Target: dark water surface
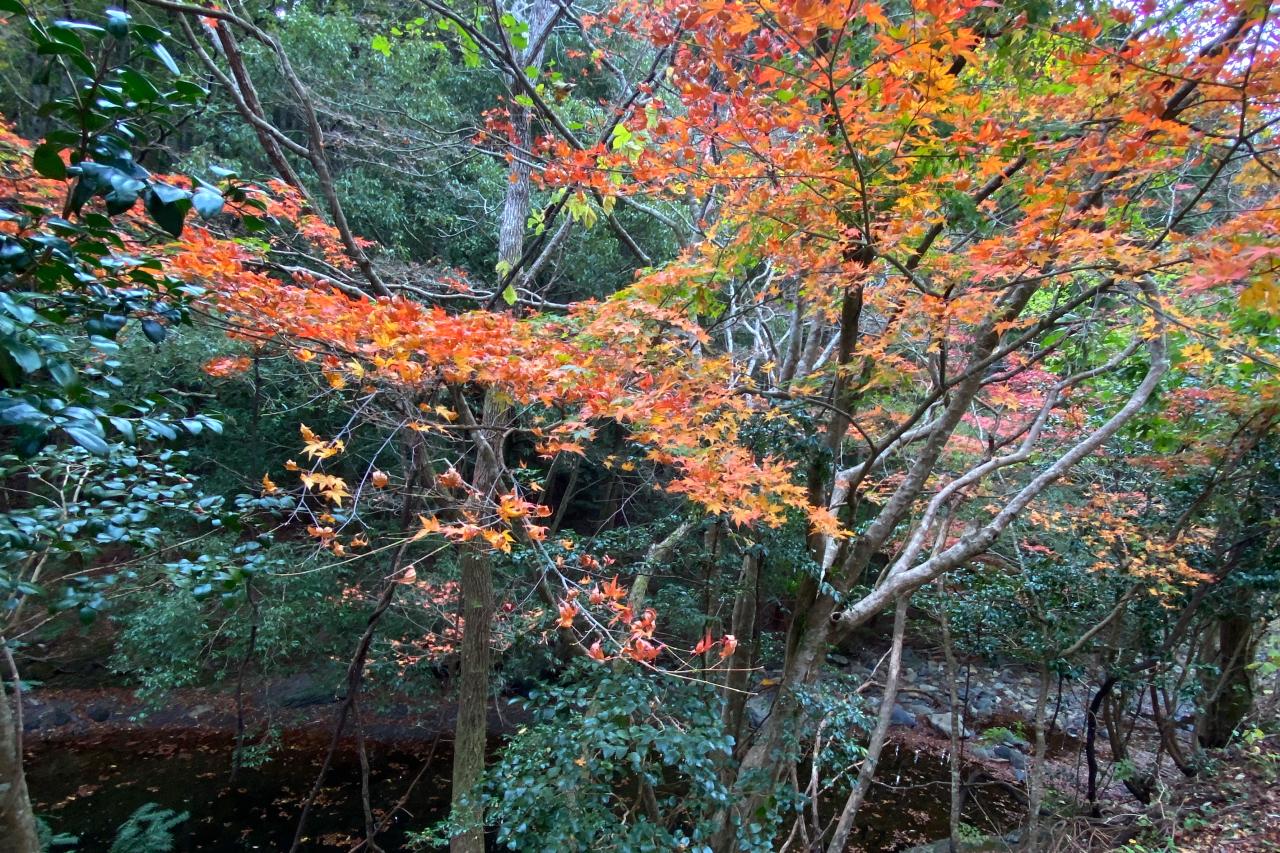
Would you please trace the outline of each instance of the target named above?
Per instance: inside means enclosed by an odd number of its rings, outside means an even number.
[[[301,805],[308,793],[327,749],[327,742],[316,737],[287,739],[260,768],[241,768],[233,784],[229,783],[233,742],[228,736],[130,732],[86,743],[40,743],[28,751],[28,782],[37,811],[57,831],[79,836],[81,853],[108,851],[118,828],[138,807],[150,802],[191,815],[175,831],[177,851],[286,851],[292,839]],[[877,782],[861,811],[850,850],[898,851],[947,836],[949,791],[947,761],[936,755],[889,743],[885,749]],[[371,797],[376,819],[409,794],[377,841],[385,851],[408,850],[407,833],[424,830],[447,814],[452,756],[447,742],[389,746],[370,743]],[[342,745],[308,823],[307,840],[302,849],[312,851],[349,850],[364,837],[359,765],[352,744]],[[1006,792],[981,789],[969,798],[962,819],[972,826],[997,835],[1017,824],[1019,804]],[[825,809],[834,813],[844,802],[832,802]]]
[[[850,851],[900,851],[946,838],[949,832],[950,792],[950,766],[946,757],[890,742],[884,747],[875,781],[860,811],[850,839]],[[962,811],[962,822],[991,836],[999,836],[1013,829],[1022,817],[1022,809],[1016,799],[1001,787],[975,783],[971,788]],[[830,804],[832,813],[836,813],[845,805],[842,801]]]
[[[190,814],[190,818],[174,830],[177,851],[286,851],[291,843],[301,805],[310,790],[328,746],[313,739],[287,739],[261,767],[241,769],[229,785],[233,741],[225,735],[201,737],[132,733],[90,744],[41,744],[28,751],[27,777],[36,810],[55,831],[77,835],[81,853],[108,851],[119,826],[139,807],[149,802]],[[370,742],[371,798],[376,820],[409,792],[409,797],[377,841],[387,851],[406,849],[406,833],[425,829],[448,812],[451,757],[448,743],[442,742],[432,751],[432,745],[389,748]],[[359,766],[353,747],[345,744],[336,757],[308,821],[306,850],[347,850],[365,837]]]

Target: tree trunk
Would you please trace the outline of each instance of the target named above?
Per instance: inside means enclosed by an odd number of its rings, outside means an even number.
[[[0,678],[0,853],[39,853],[40,849],[34,814],[31,805],[22,764],[21,693],[16,669],[12,665],[12,658],[6,647],[5,653],[10,665],[16,711],[10,711],[9,697],[4,688],[4,682]]]
[[[1207,748],[1222,748],[1228,744],[1237,728],[1252,708],[1254,694],[1251,673],[1247,666],[1252,663],[1254,648],[1254,622],[1246,607],[1237,606],[1233,612],[1220,618],[1218,624],[1219,641],[1218,648],[1219,678],[1205,710],[1205,719],[1201,734],[1201,744]]]
[[[450,853],[484,853],[483,807],[479,786],[483,778],[487,733],[487,704],[489,696],[490,632],[493,610],[492,565],[489,555],[475,547],[470,547],[462,554],[460,591],[463,622],[458,707],[455,734],[452,786],[452,815],[460,830],[451,840]]]
[[[533,133],[531,108],[514,104],[511,115],[512,131],[512,158],[508,174],[508,182],[499,224],[498,252],[499,278],[505,277],[519,261],[524,251],[524,237],[530,211]],[[522,68],[540,68],[543,56],[542,48],[546,41],[542,34],[551,23],[555,14],[555,3],[550,0],[535,0],[529,10],[528,33],[530,50],[520,58]]]
[[[961,724],[957,685],[958,669],[949,626],[943,582],[941,578],[937,581],[940,630],[945,660],[950,714],[950,740],[949,759],[950,779],[949,840],[950,848],[954,853],[960,841],[961,810],[963,805],[961,779]],[[966,688],[966,702],[970,699],[968,686]]]
[[[901,671],[901,663],[906,617],[910,596],[899,597],[896,604],[890,660],[876,726],[873,732],[854,787],[845,805],[826,853],[842,853],[845,849],[858,812],[873,782],[892,717]]]
[[[1040,849],[1040,809],[1044,793],[1044,769],[1046,749],[1046,711],[1049,689],[1051,681],[1049,668],[1041,663],[1039,677],[1039,688],[1034,712],[1035,744],[1028,780],[1028,816],[1027,835],[1024,846],[1027,850],[1034,851]]]
[[[726,731],[734,738],[735,744],[740,744],[754,647],[753,639],[758,607],[758,594],[761,559],[759,548],[752,546],[744,553],[737,594],[733,610],[731,629],[738,642],[736,649],[729,659],[725,682],[724,720]]]
[[[487,704],[489,697],[491,628],[494,608],[492,555],[481,545],[469,545],[462,551],[459,607],[462,624],[458,710],[456,719],[452,784],[452,815],[459,833],[451,838],[450,853],[484,853],[483,805],[480,788],[484,773],[487,736]],[[506,406],[492,390],[486,394],[479,425],[460,390],[455,390],[455,404],[466,425],[474,428],[475,466],[471,479],[474,497],[468,502],[477,516],[481,515],[494,500],[494,492],[503,472],[502,423],[508,413]]]

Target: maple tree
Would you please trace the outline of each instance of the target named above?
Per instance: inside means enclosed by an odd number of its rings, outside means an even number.
[[[812,679],[825,644],[925,582],[983,553],[1044,488],[1104,443],[1145,405],[1168,367],[1168,326],[1190,330],[1182,358],[1195,359],[1204,336],[1218,337],[1221,327],[1191,316],[1203,295],[1227,288],[1248,308],[1265,306],[1271,283],[1274,222],[1266,158],[1233,159],[1248,139],[1268,136],[1275,93],[1275,43],[1260,10],[1211,5],[1186,12],[1176,33],[1158,10],[1112,10],[1097,17],[1035,22],[1016,9],[919,3],[898,11],[836,3],[673,5],[618,10],[606,24],[633,28],[677,52],[671,81],[680,109],[638,109],[609,144],[579,153],[558,145],[546,179],[564,184],[584,179],[610,194],[641,192],[715,198],[720,214],[705,222],[707,239],[636,288],[683,295],[696,311],[733,317],[725,339],[747,338],[744,381],[792,397],[826,387],[828,459],[817,459],[808,472],[809,495],[858,531],[846,542],[828,532],[814,547],[823,568],[798,597],[779,705],[741,755],[740,781],[770,766],[794,712],[787,693]],[[1135,359],[1147,373],[1105,420],[1070,410],[1082,387]],[[788,340],[778,345],[759,330],[777,311],[772,302],[796,306]],[[878,579],[866,577],[875,557],[886,550],[894,556]],[[1219,180],[1241,187],[1236,202],[1219,201]],[[1145,191],[1152,184],[1176,188],[1164,206]],[[749,796],[737,814],[749,822],[761,799]],[[952,517],[966,520],[966,535],[947,537]],[[717,283],[737,279],[730,303]],[[1249,336],[1222,341],[1249,352]],[[813,371],[829,347],[831,371]],[[846,820],[829,849],[841,849]],[[1184,179],[1188,163],[1205,170]]]

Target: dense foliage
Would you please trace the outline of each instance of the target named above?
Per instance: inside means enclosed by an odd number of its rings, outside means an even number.
[[[1280,107],[1280,25],[1266,2],[1108,4],[665,0],[661,2],[362,2],[53,4],[0,0],[0,643],[8,702],[0,702],[0,827],[23,853],[41,843],[22,770],[22,701],[58,692],[21,677],[51,660],[94,659],[154,704],[181,688],[234,702],[234,770],[269,759],[282,728],[270,696],[295,688],[332,706],[333,744],[295,826],[297,851],[335,751],[354,743],[364,785],[347,840],[374,849],[401,807],[371,797],[368,720],[448,705],[452,812],[412,827],[416,844],[539,850],[846,850],[895,726],[917,725],[898,697],[931,692],[930,722],[950,763],[952,841],[964,832],[961,748],[971,721],[988,727],[1027,791],[1021,843],[1032,850],[1073,837],[1120,789],[1157,814],[1173,777],[1204,774],[1216,749],[1271,731],[1280,546],[1280,312],[1277,114]],[[1028,675],[1027,713],[990,707],[965,675],[984,665]],[[1075,716],[1088,779],[1074,793],[1054,782],[1048,743]],[[185,817],[158,805],[124,822],[118,843],[164,847]],[[486,709],[497,702],[517,716],[495,732]],[[873,649],[869,672],[849,662]]]

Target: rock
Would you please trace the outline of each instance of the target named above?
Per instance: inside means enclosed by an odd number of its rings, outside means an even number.
[[[992,750],[994,756],[1008,762],[1017,769],[1025,769],[1027,765],[1027,758],[1023,753],[1004,744],[996,745]]]
[[[941,733],[949,736],[951,731],[951,714],[949,711],[930,714],[927,718],[929,723]],[[961,733],[961,737],[966,738],[972,737],[972,732],[966,727],[962,727]]]
[[[301,674],[286,679],[273,687],[271,699],[274,705],[283,708],[302,708],[333,703],[340,698],[331,686],[311,675]]]
[[[112,713],[111,708],[104,704],[100,703],[94,703],[89,706],[87,710],[87,714],[91,720],[99,723],[104,722],[110,718]]]
[[[826,660],[827,662],[833,665],[841,667],[848,667],[851,663],[851,659],[843,655],[835,652],[827,653]]]
[[[768,716],[772,708],[776,692],[775,690],[769,690],[752,696],[745,704],[745,711],[748,722],[753,729],[759,728]]]
[[[905,709],[918,717],[921,716],[927,716],[936,712],[933,705],[923,702],[909,702],[904,705]]]
[[[913,728],[917,727],[917,719],[916,715],[908,711],[900,705],[895,703],[892,709],[891,716],[891,725],[902,726]]]
[[[54,727],[58,727],[69,724],[73,719],[70,713],[62,707],[55,706],[46,718],[47,724]]]

